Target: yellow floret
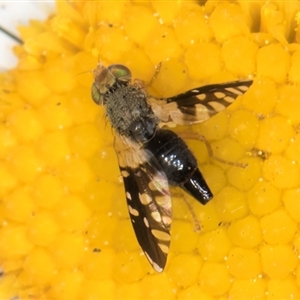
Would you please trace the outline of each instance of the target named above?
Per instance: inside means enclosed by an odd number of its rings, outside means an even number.
[[[204,292],[203,291],[201,287],[197,284],[195,284],[184,290],[180,292],[179,293],[179,299],[186,300],[193,300],[199,297],[200,299],[207,300],[212,300],[216,298],[212,296],[211,296]]]
[[[4,163],[1,167],[0,165],[0,175],[2,179],[0,183],[0,192],[1,196],[3,196],[7,195],[7,193],[17,186],[18,182],[18,180],[15,176]]]
[[[264,279],[259,278],[257,279],[247,279],[249,280],[242,279],[238,279],[233,282],[232,287],[229,294],[231,298],[235,300],[244,299],[265,299],[265,294],[267,289],[266,282]]]
[[[270,79],[277,83],[284,83],[287,78],[287,73],[290,66],[290,57],[287,51],[279,44],[272,44],[265,47],[259,49],[257,55],[257,72],[262,76]]]
[[[85,241],[82,235],[76,234],[66,233],[61,231],[56,237],[49,245],[48,250],[51,254],[55,261],[56,265],[60,265],[62,269],[65,268],[70,270],[76,268],[80,263],[83,259],[85,252]],[[69,250],[72,249],[72,251]]]
[[[49,284],[50,279],[52,278],[56,270],[56,267],[52,257],[48,252],[43,249],[36,248],[28,255],[24,262],[24,267],[23,265],[24,271],[20,274],[20,279],[24,285],[40,285]],[[40,267],[43,266],[43,268]]]
[[[179,221],[174,224],[173,223],[172,231],[176,231],[176,235],[173,235],[172,243],[172,247],[173,247],[175,253],[189,252],[193,252],[191,251],[196,248],[197,242],[198,244],[199,235],[194,232],[193,227],[194,224],[191,222]],[[183,244],[182,241],[184,238],[185,242]],[[205,225],[205,221],[203,225],[204,227]]]
[[[300,182],[300,172],[298,164],[294,161],[290,160],[278,155],[273,155],[264,163],[263,170],[264,177],[268,180],[277,188],[293,188],[299,186]]]
[[[159,23],[157,19],[152,17],[153,12],[150,7],[135,5],[137,6],[131,6],[126,10],[127,20],[127,25],[125,31],[128,37],[133,41],[141,45],[143,45],[148,38],[151,32],[155,31],[159,29]],[[137,24],[142,24],[143,22],[144,26],[137,26]]]
[[[223,45],[222,52],[222,57],[227,69],[231,72],[239,76],[247,76],[255,71],[255,57],[258,50],[258,46],[252,41],[242,36],[238,36],[229,40]]]
[[[280,299],[286,299],[290,297],[296,299],[300,297],[299,288],[294,279],[290,277],[284,280],[270,280],[268,284],[268,290],[270,294],[270,295],[269,299],[273,300]]]
[[[272,279],[285,279],[296,266],[297,262],[297,257],[293,250],[290,246],[285,244],[286,245],[265,245],[261,247],[260,251],[263,271]],[[284,260],[281,258],[285,257]]]
[[[4,210],[4,217],[10,220],[23,223],[24,222],[26,222],[31,219],[31,216],[32,212],[36,210],[36,208],[32,200],[28,191],[28,188],[20,188],[15,190],[12,194],[8,195],[4,200],[3,206]]]
[[[228,229],[228,234],[232,242],[236,245],[245,248],[253,248],[257,246],[261,243],[262,239],[262,235],[258,220],[253,216],[250,215],[246,217],[231,224]]]
[[[180,57],[182,54],[182,49],[177,41],[175,33],[173,27],[172,29],[163,25],[159,27],[152,30],[148,37],[149,43],[145,49],[145,53],[150,57],[152,64],[156,65],[163,61],[167,57],[167,59]]]
[[[232,244],[229,238],[225,229],[220,229],[218,228],[217,230],[211,231],[200,236],[198,247],[198,250],[203,258],[206,260],[214,262],[219,262],[223,261],[228,254],[229,251],[232,245]]]
[[[279,89],[279,94],[278,101],[276,107],[276,112],[285,117],[291,124],[295,125],[299,123],[300,119],[300,115],[299,111],[298,100],[300,96],[300,86],[286,85]]]
[[[230,222],[234,220],[242,218],[246,216],[248,212],[248,209],[245,194],[233,187],[228,186],[223,189],[215,198],[216,209],[218,214],[223,222]]]
[[[38,158],[33,148],[33,145],[27,145],[21,144],[20,146],[13,149],[7,158],[9,165],[10,169],[17,179],[24,183],[28,183],[32,181],[38,177],[43,171],[45,162]]]
[[[263,232],[263,237],[266,242],[271,245],[278,244],[287,244],[291,241],[294,236],[296,232],[296,222],[294,222],[287,212],[283,210],[278,210],[270,214],[261,218],[260,225]]]
[[[284,192],[283,195],[282,199],[286,209],[289,214],[295,221],[299,222],[300,220],[300,202],[299,200],[300,192],[299,188],[294,188],[296,189],[289,189]]]
[[[46,292],[46,298],[50,299],[52,298],[63,299],[61,300],[75,299],[79,293],[81,284],[82,284],[83,280],[83,274],[81,271],[75,270],[59,270],[54,278],[51,280],[50,284],[53,288],[51,290]]]
[[[188,71],[190,76],[192,80],[200,81],[210,77],[215,74],[221,71],[221,50],[219,45],[213,43],[203,42],[198,42],[190,46],[187,51],[185,55],[185,59],[188,66],[189,66]],[[199,72],[200,68],[203,71]]]
[[[260,257],[258,251],[251,249],[247,249],[241,248],[235,247],[237,248],[232,248],[228,255],[227,264],[230,274],[234,276],[238,279],[247,279],[256,278],[260,275],[262,271],[260,263]]]
[[[258,181],[254,186],[247,194],[247,198],[250,211],[255,215],[260,216],[265,215],[270,213],[281,206],[280,197],[280,191],[268,182],[264,181]]]
[[[140,295],[141,299],[152,300],[158,299],[160,297],[163,299],[175,299],[175,294],[177,289],[175,283],[169,280],[169,279],[166,275],[160,276],[157,274],[153,275],[151,275],[144,277],[142,281],[140,286],[140,290],[141,294]],[[147,293],[143,292],[147,290]]]
[[[243,103],[246,108],[255,113],[258,114],[258,118],[261,115],[270,114],[272,113],[277,102],[277,97],[278,93],[276,85],[273,81],[266,79],[261,79],[258,84],[254,83],[255,88],[249,90],[243,97]]]
[[[39,119],[37,112],[31,109],[19,109],[11,113],[8,117],[8,121],[10,124],[11,129],[13,133],[13,134],[17,135],[19,141],[22,142],[28,142],[33,141],[40,137],[44,132],[43,127]],[[26,126],[20,126],[20,124],[26,124]]]
[[[260,132],[257,141],[257,147],[262,150],[275,154],[279,154],[285,149],[286,149],[291,139],[295,134],[293,127],[289,124],[288,120],[280,116],[274,116],[261,121]],[[268,137],[266,140],[266,135]]]
[[[249,34],[249,23],[248,25],[249,20],[247,15],[242,13],[241,7],[232,3],[228,3],[224,2],[216,6],[214,11],[213,11],[209,20],[209,23],[214,33],[215,37],[218,42],[225,41],[235,36],[243,34]]]
[[[76,196],[66,196],[63,201],[59,202],[54,208],[54,214],[58,223],[60,227],[67,231],[74,231],[78,230],[84,226],[88,220],[90,216],[90,212],[80,197]]]
[[[252,149],[256,142],[259,133],[260,123],[257,117],[253,112],[246,110],[240,110],[233,113],[230,119],[229,126],[229,132],[230,136],[236,139],[247,149]]]
[[[53,175],[49,174],[41,176],[35,181],[31,194],[32,198],[35,202],[38,207],[47,208],[47,209],[51,209],[53,208],[55,204],[59,202],[63,194],[63,188],[61,185],[60,181],[56,179]]]
[[[203,291],[213,296],[219,296],[229,291],[230,285],[230,276],[228,270],[225,265],[221,263],[205,262],[200,272],[199,278],[200,282],[200,285]]]
[[[172,262],[167,270],[166,274],[169,274],[170,279],[180,287],[185,288],[197,282],[199,271],[203,264],[203,259],[198,255],[194,255],[190,253],[183,253],[178,255],[171,260]],[[186,274],[186,266],[191,271]]]
[[[9,225],[1,229],[0,236],[0,256],[1,260],[19,259],[21,257],[27,256],[33,248],[33,244],[29,240],[27,233],[27,227],[24,225]]]
[[[45,21],[31,21],[29,25],[19,27],[23,43],[14,49],[19,61],[16,68],[0,75],[0,120],[0,269],[3,274],[0,281],[0,299],[51,299],[55,300],[104,299],[131,299],[271,300],[300,298],[300,237],[298,230],[300,219],[300,111],[299,107],[300,91],[300,1],[141,1],[58,1],[56,12]],[[171,189],[173,209],[171,235],[171,246],[165,271],[160,274],[155,272],[138,245],[128,214],[125,195],[113,142],[113,132],[103,109],[92,101],[90,90],[93,80],[92,71],[100,61],[105,66],[112,64],[124,64],[131,70],[133,79],[143,80],[148,93],[161,97],[173,96],[204,85],[235,80],[254,79],[253,85],[227,109],[199,125],[173,128],[179,132],[187,130],[205,136],[215,156],[228,162],[223,163],[211,157],[205,144],[197,140],[187,141],[215,198],[204,206],[178,188]],[[161,62],[159,73],[154,72]]]
[[[300,77],[300,71],[299,73],[300,67],[300,52],[298,51],[297,51],[292,55],[291,62],[291,66],[289,72],[289,80],[294,83],[299,83]]]
[[[199,6],[195,4],[191,4],[189,8],[188,6],[183,10],[181,9],[176,17],[176,20],[174,25],[175,29],[176,36],[179,41],[182,45],[186,47],[192,44],[197,41],[208,41],[212,39],[213,35],[212,31],[208,23],[205,15],[205,11]]]
[[[42,246],[46,246],[50,244],[56,237],[57,233],[59,232],[60,228],[58,224],[55,220],[52,214],[47,211],[43,211],[45,212],[41,212],[32,220],[31,220],[28,226],[28,236],[31,241],[36,245]]]

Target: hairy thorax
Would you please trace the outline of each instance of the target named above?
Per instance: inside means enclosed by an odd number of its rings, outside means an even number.
[[[132,85],[127,85],[123,86],[120,86],[113,91],[107,94],[105,98],[106,102],[106,114],[110,121],[113,127],[120,135],[132,138],[135,142],[143,143],[152,137],[158,124],[158,120],[147,102],[147,96],[140,87]]]

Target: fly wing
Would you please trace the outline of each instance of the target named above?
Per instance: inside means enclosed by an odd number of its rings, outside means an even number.
[[[155,157],[148,151],[143,150],[139,145],[133,143],[124,137],[116,136],[115,143],[115,147],[119,161],[119,166],[124,183],[128,208],[131,221],[138,241],[147,258],[155,270],[159,272],[163,271],[165,266],[170,245],[170,226],[172,221],[171,216],[171,199],[169,189],[168,181],[164,172],[158,167]]]
[[[208,85],[194,89],[170,98],[158,99],[151,97],[149,99],[149,103],[157,117],[163,122],[167,122],[172,121],[180,125],[189,125],[205,121],[228,106],[237,99],[237,97],[245,93],[253,83],[252,79],[244,81],[236,81],[219,84]]]

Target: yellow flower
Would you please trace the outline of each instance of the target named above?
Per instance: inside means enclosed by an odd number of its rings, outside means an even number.
[[[57,13],[44,22],[31,21],[30,26],[20,28],[23,44],[14,49],[19,59],[18,67],[0,75],[0,119],[0,195],[0,266],[3,274],[0,283],[0,299],[40,299],[228,299],[299,299],[300,276],[298,258],[300,239],[298,230],[300,219],[300,141],[299,137],[300,111],[300,38],[299,21],[300,1],[194,1],[57,1]],[[150,82],[157,64],[162,63],[161,69],[149,90],[152,95],[171,96],[202,85],[240,79],[254,78],[254,85],[228,109],[193,129],[202,134],[210,141],[215,155],[229,161],[248,163],[248,168],[233,167],[209,158],[206,148],[199,141],[190,141],[189,145],[197,157],[205,177],[216,197],[204,207],[185,194],[202,226],[201,232],[193,232],[194,224],[187,207],[176,190],[172,190],[173,209],[172,242],[166,270],[158,275],[148,263],[136,241],[128,216],[124,191],[113,146],[113,132],[105,121],[103,108],[94,104],[91,98],[92,71],[100,60],[104,65],[122,63],[131,70],[134,78]]]

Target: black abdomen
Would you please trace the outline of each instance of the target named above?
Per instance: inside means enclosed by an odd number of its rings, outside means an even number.
[[[159,129],[155,134],[153,138],[144,144],[144,148],[151,151],[165,173],[169,181],[170,185],[179,186],[185,190],[203,204],[206,204],[213,196],[201,173],[198,168],[196,159],[183,140],[175,133],[166,129]]]

